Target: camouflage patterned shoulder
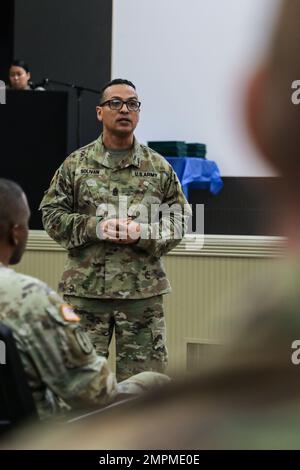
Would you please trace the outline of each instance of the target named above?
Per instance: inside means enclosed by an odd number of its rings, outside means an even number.
[[[32,316],[33,321],[38,318],[44,318],[63,326],[76,325],[80,322],[80,318],[73,312],[73,307],[65,303],[61,297],[51,288],[48,285],[37,279],[29,276],[23,276],[22,287],[23,311],[28,322]]]
[[[147,160],[147,161],[152,163],[153,167],[158,171],[166,171],[168,174],[172,168],[172,167],[166,159],[161,155],[154,150],[153,150],[149,147],[145,146],[147,145],[140,144],[140,148],[143,159]]]
[[[77,149],[73,152],[65,159],[64,164],[69,165],[67,164],[71,164],[75,162],[82,162],[87,161],[91,158],[90,157],[94,155],[95,149],[97,147],[98,143],[98,139],[94,141],[78,149]]]
[[[26,323],[30,323],[32,318],[33,322],[41,314],[45,314],[45,309],[48,304],[49,306],[49,297],[51,290],[48,286],[41,281],[33,277],[17,273],[13,270],[8,268],[4,270],[1,268],[0,277],[0,318],[3,320],[8,320],[13,323],[20,320],[23,323],[26,317]]]
[[[11,285],[12,290],[16,291],[18,287],[22,289],[33,289],[44,290],[49,289],[47,285],[42,281],[34,277],[27,275],[19,273],[10,268],[6,268],[5,273],[1,272],[0,274],[1,286],[5,286],[6,282],[5,281]]]
[[[149,167],[153,167],[153,171],[163,172],[167,174],[173,173],[173,171],[172,167],[166,159],[161,155],[155,151],[148,147],[142,144],[140,144],[140,152],[142,156],[142,160],[141,165],[145,164]]]

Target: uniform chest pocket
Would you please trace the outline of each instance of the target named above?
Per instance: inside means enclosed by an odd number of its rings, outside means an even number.
[[[141,180],[133,187],[131,191],[132,203],[139,203],[143,201],[148,202],[146,201],[151,201],[162,202],[162,198],[163,196],[157,181],[145,180]]]
[[[159,206],[162,202],[162,198],[163,196],[159,188],[159,185],[147,180],[142,180],[144,181],[140,181],[132,194],[130,198],[130,202],[128,212],[128,216],[135,218],[137,221],[146,223],[150,221],[151,212],[156,211]]]
[[[100,176],[95,176],[91,177],[87,177],[80,180],[79,187],[79,196],[78,200],[81,205],[85,207],[88,206],[96,207],[100,204],[106,201],[107,195],[107,190],[105,182]]]

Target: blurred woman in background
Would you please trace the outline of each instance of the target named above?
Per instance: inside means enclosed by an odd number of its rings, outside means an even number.
[[[45,88],[38,86],[35,87],[31,81],[31,74],[28,65],[22,60],[14,60],[11,64],[9,70],[9,89],[16,90],[38,90],[43,91]]]

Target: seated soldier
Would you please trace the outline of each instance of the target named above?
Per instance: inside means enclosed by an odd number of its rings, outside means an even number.
[[[24,252],[28,234],[28,223],[30,212],[25,194],[17,184],[9,180],[0,179],[0,321],[10,327],[13,333],[36,405],[40,418],[46,418],[56,414],[63,410],[78,408],[85,409],[91,406],[106,405],[122,394],[136,394],[169,380],[167,376],[158,373],[148,372],[141,373],[118,384],[113,373],[109,369],[106,359],[97,355],[88,336],[80,327],[80,319],[73,311],[71,306],[66,304],[56,293],[40,280],[17,273],[7,266],[19,262]]]

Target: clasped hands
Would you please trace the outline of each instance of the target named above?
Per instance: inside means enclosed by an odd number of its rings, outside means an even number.
[[[115,219],[110,219],[102,221],[99,225],[98,235],[100,239],[106,240],[114,243],[121,244],[132,244],[137,242],[140,237],[140,224],[136,222],[131,218]]]

